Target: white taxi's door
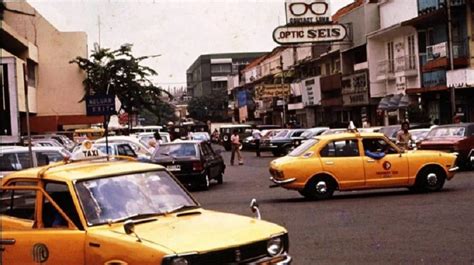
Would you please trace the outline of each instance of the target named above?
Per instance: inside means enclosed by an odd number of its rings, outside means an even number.
[[[404,186],[408,184],[408,162],[407,155],[399,151],[394,145],[390,143],[384,138],[380,137],[376,138],[367,138],[362,141],[364,152],[363,160],[366,178],[366,185],[369,187],[389,187]]]
[[[84,252],[85,232],[69,226],[54,225],[54,221],[49,228],[37,221],[43,215],[38,212],[43,211],[41,206],[36,203],[40,200],[38,194],[43,192],[41,190],[27,187],[9,187],[7,188],[2,188],[1,196],[2,204],[1,216],[2,228],[0,243],[0,251],[2,264],[20,264],[24,265],[45,264],[84,264]],[[60,215],[52,214],[56,217]]]
[[[357,139],[344,139],[342,140],[337,140],[329,142],[321,149],[320,154],[322,166],[324,171],[334,176],[338,180],[340,190],[349,189],[364,186],[365,178],[362,159]]]

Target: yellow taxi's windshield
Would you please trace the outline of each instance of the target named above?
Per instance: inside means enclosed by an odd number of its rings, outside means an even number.
[[[111,222],[122,221],[135,216],[144,215],[163,214],[179,208],[194,207],[198,205],[175,181],[166,171],[151,171],[153,172],[136,173],[82,181],[76,183],[75,186],[86,218],[89,225],[96,225]]]

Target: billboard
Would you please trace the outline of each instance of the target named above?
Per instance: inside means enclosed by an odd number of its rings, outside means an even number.
[[[290,85],[288,84],[263,84],[265,85],[260,85],[255,87],[255,94],[257,99],[273,98],[278,97],[285,97],[290,95]]]

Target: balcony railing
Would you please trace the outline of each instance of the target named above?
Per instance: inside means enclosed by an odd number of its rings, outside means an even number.
[[[395,69],[395,67],[394,60],[385,60],[383,61],[379,61],[377,64],[377,75],[379,76],[383,76],[389,74],[393,74]]]
[[[397,72],[413,70],[416,70],[416,56],[402,56],[404,57],[399,57],[395,59],[395,71]]]

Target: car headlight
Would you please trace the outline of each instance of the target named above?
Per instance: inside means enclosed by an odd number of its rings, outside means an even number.
[[[274,256],[278,255],[282,253],[284,248],[283,240],[279,237],[273,237],[275,238],[271,238],[267,243],[267,251],[270,256]]]
[[[172,259],[169,264],[172,265],[188,265],[190,264],[186,258],[182,257],[179,257]]]
[[[189,265],[193,263],[192,261],[197,253],[193,252],[194,253],[188,253],[177,255],[171,255],[164,258],[162,265]]]

